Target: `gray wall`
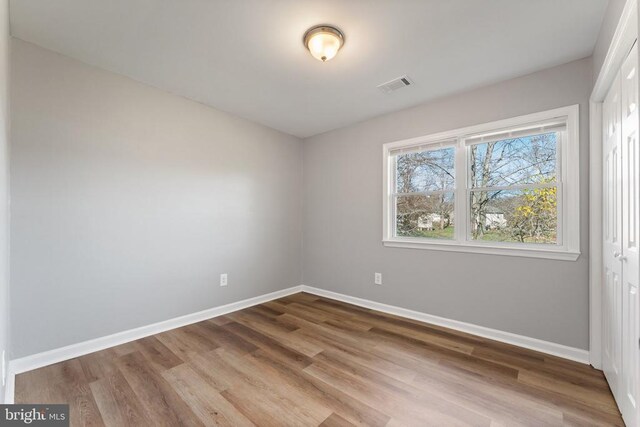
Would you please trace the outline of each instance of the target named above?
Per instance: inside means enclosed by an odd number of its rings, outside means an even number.
[[[9,290],[9,167],[9,140],[8,136],[9,128],[8,82],[9,76],[8,67],[9,41],[8,0],[0,0],[0,358],[3,351],[8,362],[9,352],[9,312],[8,308]],[[4,402],[5,383],[4,379],[0,379],[0,402]]]
[[[301,217],[302,147],[299,139],[81,63],[14,39],[12,43],[12,144],[11,161],[12,221],[11,277],[12,357],[20,357],[301,284]],[[229,286],[219,288],[219,273],[229,273]]]
[[[588,348],[588,100],[591,88],[592,70],[589,58],[381,117],[304,140],[304,284],[475,324],[584,349]],[[581,257],[575,262],[382,247],[382,144],[388,142],[564,106],[580,103],[581,155]],[[373,285],[374,271],[383,273],[383,286]]]
[[[606,56],[609,46],[614,34],[624,7],[627,0],[609,0],[603,19],[598,37],[593,54],[593,79],[594,83],[598,76]]]
[[[298,139],[19,41],[12,40],[12,221],[11,277],[12,357],[16,358],[121,331],[302,283],[446,317],[580,348],[588,347],[588,210],[588,98],[593,78],[590,58],[394,113],[305,140],[302,145]],[[381,144],[392,141],[577,103],[581,105],[582,256],[573,262],[390,248],[381,245]],[[230,286],[220,289],[218,274],[229,273]],[[384,286],[373,285],[373,272],[383,272]]]

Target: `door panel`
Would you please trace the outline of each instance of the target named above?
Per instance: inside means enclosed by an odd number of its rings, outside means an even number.
[[[619,259],[622,253],[622,231],[621,152],[622,146],[621,122],[622,118],[621,105],[621,87],[620,74],[619,72],[603,104],[603,170],[604,174],[603,203],[603,261],[605,276],[603,292],[603,370],[613,392],[616,397],[620,395],[621,385],[622,345],[622,294],[621,290],[622,270],[622,264]]]
[[[621,401],[618,401],[624,420],[628,426],[634,426],[638,425],[638,384],[639,380],[638,363],[638,340],[640,317],[639,313],[638,294],[638,286],[625,281],[623,301],[623,348],[622,385]]]
[[[638,75],[637,71],[638,65],[637,47],[634,46],[620,69],[622,118],[621,126],[622,156],[622,252],[620,259],[622,267],[622,321],[621,342],[622,346],[621,387],[618,403],[626,423],[634,426],[638,424],[638,407],[637,403],[638,381],[638,361],[640,357],[638,328],[638,286],[640,282],[640,253],[638,245],[639,197],[638,192],[640,188],[638,180],[639,161],[638,156]]]

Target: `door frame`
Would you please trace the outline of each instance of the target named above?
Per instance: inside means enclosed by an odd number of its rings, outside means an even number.
[[[589,188],[589,294],[590,298],[589,321],[589,333],[590,337],[589,354],[590,364],[597,369],[602,369],[602,317],[603,259],[602,246],[603,242],[602,231],[602,191],[603,187],[602,164],[602,107],[605,96],[615,77],[622,63],[631,49],[638,35],[638,0],[627,0],[591,94],[589,104],[590,141]]]

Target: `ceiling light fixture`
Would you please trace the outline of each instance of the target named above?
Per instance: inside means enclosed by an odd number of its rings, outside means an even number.
[[[340,30],[332,26],[326,25],[319,25],[309,29],[305,34],[303,40],[304,45],[310,52],[313,57],[324,62],[333,58],[344,43],[344,35]]]

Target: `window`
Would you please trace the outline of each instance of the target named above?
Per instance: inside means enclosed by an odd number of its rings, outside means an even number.
[[[412,151],[399,153],[396,157],[396,196],[395,200],[396,214],[396,235],[401,236],[447,239],[453,238],[454,222],[455,176],[454,167],[455,147],[437,148],[425,147]]]
[[[575,260],[579,256],[578,105],[558,109],[384,145],[384,207],[383,244],[390,246]]]

